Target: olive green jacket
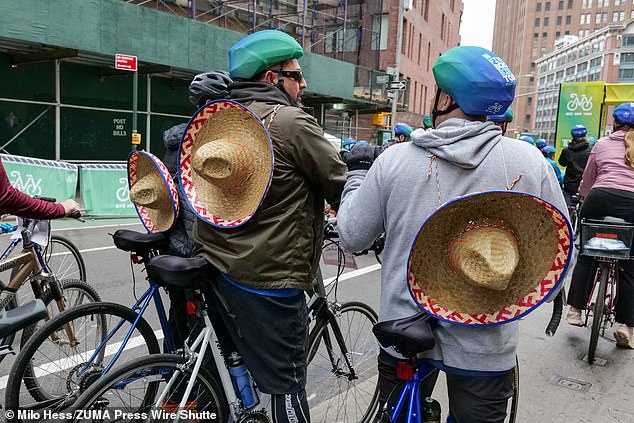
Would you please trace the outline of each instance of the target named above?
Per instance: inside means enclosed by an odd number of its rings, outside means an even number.
[[[346,168],[335,148],[324,138],[323,131],[314,118],[299,108],[291,106],[287,97],[274,86],[261,83],[241,82],[232,85],[229,98],[241,102],[261,118],[266,126],[270,123],[269,130],[274,152],[274,165],[273,178],[268,192],[259,209],[247,223],[235,229],[218,229],[198,219],[194,226],[194,255],[202,255],[221,272],[226,274],[233,280],[249,288],[264,289],[297,288],[306,290],[311,287],[320,258],[324,216],[324,200],[337,207],[346,179]]]

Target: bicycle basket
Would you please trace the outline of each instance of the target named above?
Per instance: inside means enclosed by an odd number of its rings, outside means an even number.
[[[589,220],[584,219],[581,223],[581,254],[588,256],[621,259],[629,259],[634,235],[634,225],[626,223],[612,223],[603,221]]]

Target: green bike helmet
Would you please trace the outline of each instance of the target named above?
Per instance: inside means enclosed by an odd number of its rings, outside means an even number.
[[[424,129],[427,129],[432,127],[431,116],[428,114],[424,115],[423,124]]]
[[[302,48],[294,38],[283,32],[275,30],[264,30],[249,35],[236,43],[229,50],[229,61],[230,75],[232,79],[252,79],[260,73],[273,65],[294,59],[300,58],[304,53]]]

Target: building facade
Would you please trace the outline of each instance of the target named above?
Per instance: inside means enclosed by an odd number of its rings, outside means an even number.
[[[584,37],[571,39],[567,42],[562,42],[555,51],[537,60],[536,65],[538,81],[535,107],[531,111],[535,116],[535,131],[540,133],[542,137],[553,141],[555,133],[559,98],[559,90],[558,85],[562,82],[583,82],[602,81],[608,83],[634,83],[634,19],[621,23],[611,24]]]
[[[537,73],[537,62],[544,56],[554,51],[556,42],[567,36],[585,37],[609,25],[625,21],[634,16],[634,2],[627,0],[505,0],[496,2],[496,10],[493,40],[493,51],[507,62],[518,79],[516,98],[512,106],[515,113],[515,120],[508,129],[517,132],[534,130],[537,124],[535,110],[539,92]]]

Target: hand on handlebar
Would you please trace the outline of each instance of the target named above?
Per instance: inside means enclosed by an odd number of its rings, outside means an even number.
[[[58,203],[60,204],[64,207],[65,215],[65,216],[70,217],[80,217],[81,215],[81,210],[80,205],[74,200],[70,199],[62,201],[62,202]]]

